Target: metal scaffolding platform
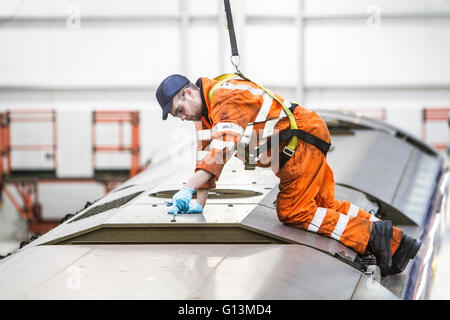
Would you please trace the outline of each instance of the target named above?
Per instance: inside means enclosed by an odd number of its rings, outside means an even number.
[[[20,215],[27,223],[29,233],[42,234],[59,224],[59,220],[47,220],[43,218],[38,190],[38,184],[45,183],[68,183],[72,182],[91,183],[102,183],[105,187],[105,193],[107,193],[126,180],[134,176],[142,170],[140,166],[139,111],[93,111],[92,134],[92,157],[93,175],[89,177],[59,177],[57,173],[58,163],[57,153],[58,149],[57,116],[55,110],[23,110],[19,111],[10,111],[0,114],[0,202],[3,203],[3,193],[10,200]],[[47,123],[51,128],[51,143],[45,143],[23,144],[13,143],[14,139],[11,128],[11,124],[24,123],[30,124],[37,123]],[[51,166],[47,168],[38,168],[34,167],[26,168],[15,166],[12,152],[26,152],[41,151],[48,152],[44,155],[51,160]],[[129,152],[131,157],[129,169],[118,168],[98,169],[96,157],[99,152]],[[106,122],[119,125],[119,145],[98,145],[98,136],[96,132],[97,124]],[[123,124],[130,123],[131,137],[130,145],[126,145],[124,141],[125,129]],[[34,134],[30,130],[29,134]]]

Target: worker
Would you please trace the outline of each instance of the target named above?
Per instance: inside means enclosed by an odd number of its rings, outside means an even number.
[[[208,196],[208,189],[214,188],[226,162],[236,150],[242,149],[241,145],[255,138],[261,140],[265,137],[273,137],[289,128],[289,120],[280,103],[290,108],[299,129],[303,130],[325,142],[330,144],[330,134],[325,122],[316,114],[275,94],[276,100],[251,81],[236,78],[222,83],[213,89],[217,81],[204,77],[198,79],[195,84],[183,75],[173,74],[163,80],[156,91],[156,98],[162,109],[162,117],[165,121],[169,114],[182,120],[195,121],[200,132],[210,129],[211,135],[201,142],[200,150],[209,144],[209,150],[204,158],[198,161],[193,175],[168,203],[168,213],[175,215],[182,213],[202,213]],[[362,255],[371,254],[375,256],[383,276],[402,272],[408,263],[418,252],[421,242],[403,233],[399,228],[393,227],[391,221],[381,221],[362,209],[347,201],[334,200],[334,182],[333,173],[326,160],[325,154],[314,145],[299,139],[295,151],[285,163],[279,159],[288,141],[280,141],[277,147],[268,148],[255,165],[268,167],[261,159],[269,159],[269,164],[280,181],[276,204],[278,219],[285,224],[335,239]],[[197,201],[192,201],[193,192],[197,192]],[[260,145],[262,141],[256,141],[256,145]],[[271,164],[278,163],[278,167]]]

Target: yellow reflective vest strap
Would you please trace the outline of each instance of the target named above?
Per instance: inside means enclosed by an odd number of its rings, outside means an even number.
[[[213,79],[217,81],[217,82],[210,90],[208,94],[209,101],[211,104],[212,97],[217,88],[224,83],[236,77],[238,77],[238,74],[223,74]]]
[[[254,82],[241,74],[223,74],[213,79],[217,81],[217,82],[210,90],[208,94],[209,102],[211,102],[214,93],[218,87],[219,87],[224,83],[239,76],[246,80],[251,82],[260,88],[264,91],[279,103],[282,107],[287,116],[288,116],[290,125],[290,129],[298,129],[297,124],[293,115],[289,108],[269,90],[262,86]],[[285,147],[289,150],[290,155],[292,155],[296,148],[298,140],[298,137],[294,136],[289,140],[289,144]]]

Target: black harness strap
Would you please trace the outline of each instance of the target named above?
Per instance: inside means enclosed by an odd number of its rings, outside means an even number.
[[[297,129],[288,129],[281,131],[278,135],[278,137],[275,135],[267,139],[267,142],[256,149],[256,155],[258,156],[266,151],[271,148],[271,140],[274,138],[278,138],[280,142],[284,141],[291,138],[291,137],[296,136],[300,139],[306,142],[315,146],[326,156],[329,150],[331,145],[323,140],[305,131]]]
[[[278,137],[280,142],[289,139],[294,136],[296,136],[300,139],[315,146],[326,156],[327,153],[331,145],[319,138],[307,132],[297,129],[288,129],[280,132]],[[232,54],[232,58],[235,56],[239,57],[231,10],[230,0],[224,0],[224,4],[226,15],[229,35]],[[255,150],[257,158],[261,154],[267,151],[271,146],[271,139],[268,139],[266,143]],[[282,168],[287,161],[291,158],[293,154],[288,154],[283,151],[280,155],[280,168]],[[240,73],[238,66],[239,63],[235,64],[232,59],[233,64],[236,68],[239,75]],[[297,104],[292,104],[289,109],[293,112]]]
[[[230,1],[228,0],[224,0],[224,3],[227,21],[228,28],[230,41],[232,56],[239,56],[236,39],[233,22]]]
[[[324,155],[326,157],[327,153],[332,145],[323,140],[305,131],[297,129],[287,129],[282,131],[278,135],[275,135],[267,139],[267,142],[256,149],[256,157],[257,157],[271,148],[271,140],[274,138],[281,142],[289,139],[294,136],[296,136],[300,139],[318,148]],[[280,167],[281,169],[284,165],[292,156],[282,152],[280,154]]]
[[[315,146],[316,147],[326,156],[328,151],[329,151],[331,144],[330,144],[319,138],[305,131],[297,129],[288,129],[281,132],[280,133],[280,141],[283,141],[288,139],[292,137],[292,136],[296,136],[300,139],[306,142]]]

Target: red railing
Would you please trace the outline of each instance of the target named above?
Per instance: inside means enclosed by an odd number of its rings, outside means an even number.
[[[51,110],[22,110],[0,113],[0,204],[3,193],[7,196],[20,215],[28,224],[28,231],[34,233],[44,233],[58,225],[58,221],[44,220],[42,216],[38,193],[38,183],[99,182],[105,184],[105,193],[123,182],[119,179],[114,181],[94,176],[90,178],[60,178],[56,177],[57,161],[57,135],[56,112]],[[116,152],[125,151],[131,153],[131,162],[129,172],[129,177],[134,176],[142,170],[139,164],[140,160],[140,146],[139,111],[95,111],[93,115],[92,136],[93,149],[92,160],[94,171],[96,167],[96,152]],[[46,175],[33,168],[25,170],[31,172],[32,176],[22,175],[15,170],[11,155],[12,151],[38,151],[41,150],[52,150],[54,174]],[[32,123],[47,122],[51,123],[51,129],[52,139],[51,143],[20,144],[11,142],[11,125],[15,123]],[[96,125],[100,123],[116,123],[119,127],[119,136],[118,145],[97,145]],[[131,141],[130,145],[125,145],[125,126],[128,122],[131,126]],[[29,131],[32,135],[35,127]],[[14,187],[11,191],[9,187]],[[20,199],[16,200],[17,195]]]
[[[7,158],[6,172],[11,172],[12,168],[11,151],[29,151],[50,150],[54,153],[52,154],[53,162],[53,170],[57,170],[57,136],[56,113],[54,110],[19,110],[15,111],[10,111],[2,115],[3,120],[2,131],[2,156]],[[37,122],[47,122],[51,124],[52,128],[52,144],[11,144],[11,125],[15,123],[35,123]]]
[[[92,139],[93,146],[92,163],[94,170],[97,168],[96,157],[97,152],[107,151],[108,152],[124,152],[122,151],[130,152],[131,157],[130,172],[129,174],[131,178],[136,175],[140,170],[139,157],[140,147],[139,116],[139,112],[135,111],[94,111],[93,116]],[[117,123],[119,128],[119,135],[118,139],[119,141],[118,145],[101,145],[97,144],[96,125],[100,123]],[[131,141],[129,145],[124,144],[124,123],[130,123],[131,127]]]
[[[422,127],[422,139],[430,143],[434,148],[443,150],[447,148],[449,140],[449,132],[447,131],[446,137],[440,141],[427,141],[430,138],[427,133],[427,124],[430,122],[445,122],[448,129],[448,125],[450,110],[450,108],[423,108]]]

